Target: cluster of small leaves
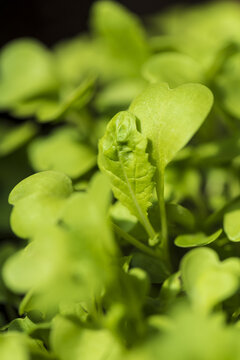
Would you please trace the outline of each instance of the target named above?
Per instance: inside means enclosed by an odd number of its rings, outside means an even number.
[[[90,16],[90,33],[59,43],[51,51],[34,39],[18,39],[6,45],[0,52],[0,186],[0,360],[150,360],[154,359],[179,360],[195,359],[210,360],[240,360],[240,75],[240,4],[231,1],[211,3],[203,6],[173,9],[148,18],[145,29],[140,20],[117,2],[102,0],[94,3]]]

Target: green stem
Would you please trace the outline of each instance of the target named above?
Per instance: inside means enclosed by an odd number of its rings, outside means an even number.
[[[156,235],[156,233],[151,224],[149,220],[145,215],[143,218],[142,224],[144,227],[150,238],[153,239]]]
[[[164,173],[165,169],[159,167],[160,170],[158,171],[157,178],[157,188],[156,186],[158,200],[159,204],[160,213],[161,231],[161,246],[163,250],[165,256],[168,261],[169,261],[169,248],[168,233],[167,220],[165,204],[164,195]]]
[[[122,238],[132,245],[148,255],[158,259],[162,260],[162,256],[161,255],[157,250],[157,249],[154,250],[149,247],[141,242],[131,235],[127,233],[118,226],[116,224],[112,223],[112,226],[115,232],[116,233]]]

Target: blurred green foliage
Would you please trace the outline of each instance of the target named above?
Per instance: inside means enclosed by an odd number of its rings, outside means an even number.
[[[150,360],[154,359],[179,360],[240,360],[240,161],[240,4],[230,1],[209,3],[202,6],[177,7],[149,17],[144,27],[140,19],[117,2],[101,0],[94,4],[90,14],[88,33],[63,41],[50,50],[34,39],[17,39],[6,45],[0,52],[0,240],[0,360]]]

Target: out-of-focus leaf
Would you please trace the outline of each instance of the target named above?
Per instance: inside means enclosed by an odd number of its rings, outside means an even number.
[[[228,112],[235,117],[239,119],[240,117],[240,108],[239,104],[240,88],[240,74],[239,76],[240,68],[240,53],[237,53],[229,58],[225,63],[222,70],[218,75],[215,80],[217,89],[220,93],[221,101],[225,107]],[[240,20],[240,15],[239,18]]]
[[[184,287],[189,297],[198,310],[208,311],[215,305],[233,295],[239,288],[240,261],[236,258],[229,258],[222,262],[220,262],[217,255],[214,250],[207,248],[201,248],[190,251],[187,255],[185,255],[181,263],[181,271]]]
[[[14,188],[10,194],[9,199],[9,203],[15,206],[14,207],[11,216],[11,225],[14,232],[19,236],[25,238],[31,238],[43,226],[56,223],[60,217],[63,206],[64,206],[65,200],[73,191],[71,181],[67,176],[59,172],[47,171],[35,174],[25,179]]]
[[[100,329],[83,328],[61,316],[57,316],[53,322],[53,330],[51,336],[51,344],[54,351],[56,353],[60,360],[65,360],[81,358],[83,360],[101,360],[103,359],[120,360],[121,348],[110,332],[108,330]]]
[[[164,82],[168,83],[171,88],[187,83],[199,82],[200,83],[204,82],[204,78],[203,71],[198,63],[190,57],[186,55],[180,53],[174,52],[165,52],[152,56],[144,65],[142,71],[143,77],[147,80],[152,83],[160,82]]]
[[[59,171],[63,172],[71,178],[75,178],[79,177],[91,169],[96,163],[96,155],[89,145],[81,143],[77,132],[74,128],[65,127],[57,130],[51,134],[44,138],[39,138],[32,142],[29,148],[29,157],[34,169],[38,171],[51,170]]]
[[[34,136],[37,130],[36,126],[33,124],[29,122],[28,122],[21,125],[14,127],[9,126],[4,124],[4,123],[0,125],[0,156],[4,156],[14,151],[18,148],[24,144]]]
[[[120,4],[110,1],[100,1],[95,3],[92,9],[91,22],[94,31],[101,37],[108,47],[110,53],[115,57],[117,57],[119,62],[124,62],[129,63],[129,70],[134,74],[138,73],[140,67],[149,54],[149,50],[145,33],[138,18],[133,14],[128,11]]]
[[[119,81],[116,81],[108,85],[104,88],[102,90],[96,97],[94,104],[98,111],[105,112],[109,111],[113,112],[114,111],[116,112],[122,110],[126,110],[129,106],[131,102],[143,89],[145,85],[145,81],[141,79],[135,78],[137,79],[131,79]]]
[[[4,47],[0,55],[1,82],[0,83],[0,108],[7,108],[13,106],[19,101],[39,95],[55,91],[58,85],[57,77],[55,72],[53,59],[51,53],[41,44],[35,40],[29,39],[20,39],[12,42]]]
[[[240,240],[240,208],[239,203],[236,203],[229,207],[226,212],[224,216],[224,230],[230,240],[234,242],[239,242]]]

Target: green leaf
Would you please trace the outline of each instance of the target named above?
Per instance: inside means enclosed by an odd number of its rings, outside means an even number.
[[[160,82],[164,82],[168,83],[171,88],[187,83],[196,82],[203,82],[203,70],[200,66],[199,63],[187,55],[175,52],[165,52],[153,56],[143,65],[142,71],[143,77],[147,80],[152,83]]]
[[[131,64],[131,70],[133,74],[136,73],[139,67],[147,57],[149,51],[145,33],[138,18],[133,14],[131,13],[120,4],[110,1],[97,1],[92,8],[91,23],[94,31],[102,37],[108,47],[110,52],[116,57],[117,56],[119,62],[124,61]]]
[[[141,79],[135,78],[137,79],[127,79],[115,81],[106,86],[102,91],[97,94],[94,104],[97,110],[101,112],[105,112],[110,111],[115,113],[116,112],[128,108],[132,100],[143,90],[145,86],[145,82]]]
[[[153,284],[158,284],[163,283],[164,280],[169,276],[169,272],[165,265],[164,264],[162,260],[156,259],[145,254],[139,253],[134,253],[131,262],[131,266],[135,268],[135,267],[143,269],[148,274],[150,279]]]
[[[58,86],[58,80],[54,68],[54,64],[52,56],[48,50],[41,44],[35,40],[29,39],[19,39],[10,43],[4,47],[0,55],[1,84],[0,85],[0,108],[6,108],[10,107],[19,101],[31,97],[45,93],[54,92]]]
[[[142,134],[148,138],[151,142],[152,150],[152,157],[158,167],[163,169],[174,157],[179,150],[184,147],[201,125],[207,116],[212,106],[213,98],[211,91],[203,85],[197,84],[188,84],[182,85],[174,89],[170,89],[166,83],[156,84],[151,85],[136,98],[132,103],[129,110],[139,119]]]
[[[0,156],[5,156],[14,151],[20,147],[33,137],[36,133],[37,129],[35,125],[29,122],[23,124],[18,126],[12,127],[8,124],[0,124]]]
[[[107,127],[104,137],[100,140],[99,147],[99,152],[98,163],[102,171],[109,177],[115,197],[135,215],[153,238],[153,232],[147,218],[147,211],[151,203],[154,184],[152,179],[155,170],[148,160],[148,155],[146,151],[147,145],[147,139],[136,129],[136,118],[128,112],[120,112],[111,120]]]
[[[65,127],[56,130],[51,134],[43,138],[38,138],[34,141],[33,141],[28,149],[30,160],[34,169],[37,171],[42,171],[49,170],[60,171],[72,178],[76,178],[79,177],[96,165],[96,155],[90,146],[81,142],[75,128]]]
[[[0,335],[0,357],[5,360],[14,360],[12,359],[21,360],[29,360],[28,352],[23,342],[23,337],[16,333],[12,333],[14,334],[8,334]]]
[[[122,228],[123,230],[127,232],[133,229],[137,222],[137,218],[131,214],[129,210],[124,206],[123,206],[121,202],[117,201],[117,202],[113,204],[110,210],[110,215],[114,222],[116,224]]]
[[[93,95],[95,82],[96,78],[95,76],[90,76],[83,81],[79,85],[64,96],[60,101],[55,104],[50,103],[46,103],[46,106],[44,106],[44,101],[36,110],[36,116],[40,122],[46,122],[55,120],[66,116],[69,111],[75,108],[78,110],[87,104],[91,99]]]
[[[209,248],[201,248],[190,251],[183,259],[180,265],[184,287],[189,297],[198,310],[208,311],[214,306],[233,295],[239,289],[239,281],[240,265],[239,259],[232,259],[230,258],[222,262],[220,262],[215,251]],[[230,260],[230,267],[228,263]],[[237,272],[236,268],[239,269]]]
[[[47,171],[35,174],[25,179],[15,186],[15,187],[10,194],[9,199],[9,203],[15,206],[14,207],[11,216],[11,225],[14,232],[19,236],[25,238],[32,237],[42,226],[46,226],[48,224],[55,224],[59,218],[66,199],[73,192],[71,181],[67,176],[59,172]]]
[[[239,203],[236,203],[229,207],[224,215],[223,221],[224,229],[225,232],[230,240],[234,242],[239,242],[240,240],[240,208]]]
[[[240,94],[240,78],[239,74],[240,68],[239,61],[240,63],[240,53],[237,53],[229,58],[225,63],[222,70],[218,75],[215,80],[217,89],[219,92],[221,97],[221,101],[223,105],[228,112],[235,117],[239,119],[240,117],[240,108],[238,99]]]
[[[213,242],[221,235],[222,231],[222,229],[220,229],[214,233],[213,234],[208,236],[202,232],[193,234],[186,234],[177,236],[177,237],[174,241],[175,245],[179,247],[185,248],[199,246],[207,245]]]
[[[35,116],[39,122],[48,122],[57,120],[62,119],[68,116],[71,111],[78,111],[86,105],[91,99],[93,95],[95,82],[95,76],[90,76],[84,79],[77,87],[71,87],[60,96],[57,94],[53,97],[40,96],[22,100],[17,102],[13,107],[11,111],[12,114],[17,117],[26,117]]]
[[[51,335],[51,344],[54,351],[60,360],[78,359],[85,360],[101,360],[106,359],[117,360],[121,350],[119,345],[109,331],[104,329],[91,329],[83,328],[61,316],[57,316],[53,322],[53,329]]]
[[[14,187],[9,196],[9,204],[15,205],[21,200],[25,198],[34,194],[50,196],[62,197],[66,197],[70,195],[72,191],[72,184],[70,179],[65,175],[61,173],[53,171],[44,171],[46,172],[41,172],[33,175],[23,180],[18,184]]]
[[[37,341],[32,339],[24,334],[18,332],[12,331],[13,332],[5,333],[0,335],[0,355],[1,359],[8,360],[23,360],[36,359],[43,360],[52,359],[51,355],[47,351],[41,341]]]
[[[194,227],[195,223],[195,219],[192,213],[186,208],[178,204],[170,203],[166,203],[166,208],[167,216],[169,223],[177,224],[187,229],[192,230]]]

